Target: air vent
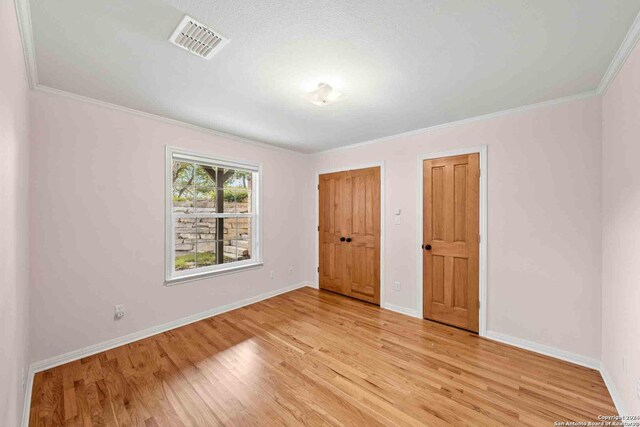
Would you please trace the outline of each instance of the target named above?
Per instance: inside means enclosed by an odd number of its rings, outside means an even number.
[[[185,15],[169,39],[170,42],[194,54],[204,58],[209,59],[223,47],[228,42],[227,38],[205,26],[191,17]]]

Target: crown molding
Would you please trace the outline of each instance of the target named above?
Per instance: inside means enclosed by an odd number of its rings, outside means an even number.
[[[614,57],[597,88],[596,92],[600,95],[604,95],[608,88],[624,65],[629,56],[640,39],[640,12],[636,17]]]
[[[28,0],[14,0],[14,5],[16,12],[18,27],[22,42],[23,51],[28,77],[29,85],[31,89],[35,88],[38,84],[37,68],[34,42],[33,37],[30,8]]]
[[[598,96],[595,90],[578,94],[514,108],[487,114],[445,123],[384,137],[366,141],[314,152],[311,154],[321,154],[344,150],[394,140],[399,138],[415,136],[437,130],[495,118],[503,116],[525,112],[550,106]]]

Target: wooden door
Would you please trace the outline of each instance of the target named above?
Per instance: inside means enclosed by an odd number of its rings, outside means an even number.
[[[473,331],[478,332],[479,318],[479,160],[478,153],[451,157],[425,160],[423,166],[423,260],[424,318],[430,319]]]
[[[319,235],[320,247],[319,284],[321,288],[376,304],[380,304],[380,168],[376,167],[321,175],[319,187],[320,213]]]
[[[348,235],[346,217],[345,219],[347,202],[345,198],[346,188],[346,174],[342,172],[320,175],[319,186],[319,239],[320,245],[319,284],[320,288],[340,293],[346,293],[344,288],[346,283],[345,275],[347,271],[345,251],[347,244],[344,236]]]
[[[379,305],[380,301],[380,179],[380,167],[347,171],[346,186],[346,197],[347,203],[345,217],[347,225],[346,229],[348,233],[346,254],[348,258],[347,263],[346,287],[352,297],[374,303]]]

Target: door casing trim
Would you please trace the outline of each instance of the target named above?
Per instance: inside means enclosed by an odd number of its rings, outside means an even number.
[[[319,274],[318,269],[320,261],[319,240],[319,236],[318,232],[320,212],[319,211],[319,179],[320,175],[324,174],[377,167],[380,167],[380,291],[380,307],[385,308],[386,301],[385,294],[385,212],[384,208],[385,204],[385,162],[381,161],[342,167],[331,169],[318,170],[316,173],[315,192],[315,200],[316,204],[315,209],[316,217],[315,246],[315,256],[316,262],[315,283],[319,289]]]
[[[424,160],[468,154],[479,153],[480,176],[479,199],[479,231],[481,236],[479,246],[479,335],[485,337],[487,333],[487,239],[487,215],[488,211],[487,200],[488,166],[487,145],[423,154],[419,155],[417,161],[418,181],[417,204],[417,233],[416,249],[417,253],[416,286],[416,308],[420,318],[424,318],[423,307],[423,251],[421,247],[423,236],[423,182],[424,176],[423,164]]]

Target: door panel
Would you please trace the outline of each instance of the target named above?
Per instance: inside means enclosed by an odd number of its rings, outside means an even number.
[[[320,287],[349,296],[377,304],[380,303],[380,167],[320,175],[320,254]],[[340,241],[341,236],[346,241]]]
[[[471,154],[444,158],[425,160],[423,166],[423,186],[424,208],[423,241],[425,245],[431,245],[431,250],[423,250],[424,304],[424,317],[477,332],[479,321],[478,315],[479,223],[479,154]]]
[[[340,241],[340,237],[346,235],[343,204],[345,204],[344,195],[346,183],[346,176],[341,173],[321,175],[319,183],[319,203],[320,213],[319,230],[320,252],[319,281],[320,288],[342,293],[344,288],[346,268],[345,243]]]
[[[379,275],[380,245],[380,167],[347,171],[347,197],[348,201],[346,214],[348,235],[352,240],[348,245],[349,260],[347,264],[351,274],[346,274],[347,286],[351,296],[376,304],[380,303],[379,287],[380,281]]]

